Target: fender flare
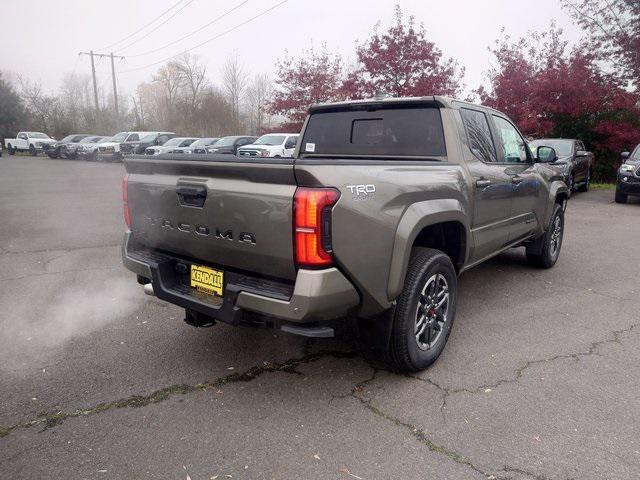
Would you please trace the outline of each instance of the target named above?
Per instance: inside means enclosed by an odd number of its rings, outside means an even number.
[[[398,297],[402,290],[413,243],[421,231],[426,227],[440,223],[454,221],[463,225],[466,238],[462,262],[468,257],[471,237],[468,221],[469,216],[463,204],[458,199],[437,199],[414,203],[407,208],[401,218],[396,229],[388,281],[387,293],[390,301]]]
[[[560,180],[556,180],[551,183],[549,190],[549,196],[545,210],[545,216],[542,223],[545,227],[549,224],[551,215],[553,211],[553,207],[556,202],[556,199],[559,194],[565,194],[568,198],[569,194],[568,189],[564,181]]]

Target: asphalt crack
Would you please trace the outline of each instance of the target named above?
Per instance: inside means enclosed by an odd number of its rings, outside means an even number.
[[[250,382],[265,373],[282,372],[297,375],[304,375],[297,370],[297,366],[314,362],[326,357],[343,358],[356,358],[358,354],[352,351],[341,351],[337,350],[306,354],[302,357],[290,359],[280,363],[265,362],[261,365],[252,367],[241,373],[232,373],[213,380],[192,385],[186,384],[177,384],[166,386],[147,395],[133,395],[122,399],[100,403],[94,406],[67,411],[61,410],[42,413],[33,419],[7,427],[0,426],[0,438],[8,436],[12,431],[21,428],[28,428],[41,425],[44,430],[58,426],[68,419],[73,418],[98,414],[114,409],[129,408],[137,408],[159,403],[178,395],[184,395],[199,391],[205,391],[209,389],[216,389],[225,385],[240,382]]]

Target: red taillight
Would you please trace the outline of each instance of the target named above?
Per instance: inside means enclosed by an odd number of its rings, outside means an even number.
[[[332,188],[305,188],[301,187],[296,190],[294,198],[294,224],[295,246],[295,258],[298,266],[309,267],[327,266],[332,264],[331,231],[331,208],[339,198],[339,191]]]
[[[130,215],[128,205],[128,174],[123,177],[122,184],[122,194],[123,206],[124,220],[128,228],[131,224],[130,219]]]

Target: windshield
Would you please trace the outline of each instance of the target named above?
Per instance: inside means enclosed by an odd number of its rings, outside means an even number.
[[[47,135],[39,132],[34,132],[29,134],[30,138],[43,139],[47,139],[51,138]]]
[[[69,135],[60,140],[61,143],[68,142],[69,142],[76,136],[74,135]]]
[[[195,142],[193,141],[197,140],[192,138],[191,139],[187,139],[183,140],[180,144],[180,147],[185,147],[189,146]]]
[[[637,161],[639,161],[640,159],[640,145],[638,145],[633,152],[629,158],[632,160]]]
[[[215,138],[202,138],[197,140],[190,146],[194,147],[198,147],[207,146],[211,145],[217,141],[217,139]]]
[[[535,155],[535,150],[540,146],[545,146],[553,148],[555,150],[558,157],[569,156],[572,154],[573,141],[571,140],[544,139],[539,139],[541,140],[536,140],[530,143],[530,146],[533,154]]]
[[[97,140],[101,138],[101,137],[90,136],[82,139],[79,143],[83,143],[84,144],[89,143],[93,143]]]
[[[285,135],[264,135],[258,139],[252,144],[257,145],[266,145],[270,146],[281,145],[285,141],[286,137]]]
[[[173,138],[164,143],[162,146],[178,146],[181,142],[185,140],[184,138]]]
[[[158,134],[150,134],[141,138],[140,142],[145,143],[150,143],[154,141],[160,135]]]
[[[215,144],[215,146],[218,147],[232,146],[236,138],[237,137],[225,137],[218,140]]]
[[[128,133],[126,132],[120,132],[112,137],[110,140],[112,142],[122,142],[125,140],[128,135]]]

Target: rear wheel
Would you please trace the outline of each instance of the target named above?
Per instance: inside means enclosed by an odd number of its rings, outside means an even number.
[[[526,254],[528,262],[532,265],[541,268],[550,268],[555,265],[559,256],[563,238],[564,228],[564,214],[562,206],[556,203],[555,205],[550,224],[543,236],[533,244],[527,247]]]
[[[434,363],[444,349],[453,325],[457,295],[457,276],[450,258],[441,251],[429,248],[415,248],[412,253],[403,290],[398,300],[393,321],[390,350],[393,362],[400,371],[413,372],[422,370]]]
[[[15,149],[10,143],[7,148],[8,150],[9,155],[14,155],[15,153]]]
[[[618,188],[616,188],[615,195],[615,202],[618,203],[627,203],[628,197],[627,195],[621,192],[620,192]]]
[[[37,151],[33,145],[29,145],[29,153],[31,156],[35,156],[37,155]]]

